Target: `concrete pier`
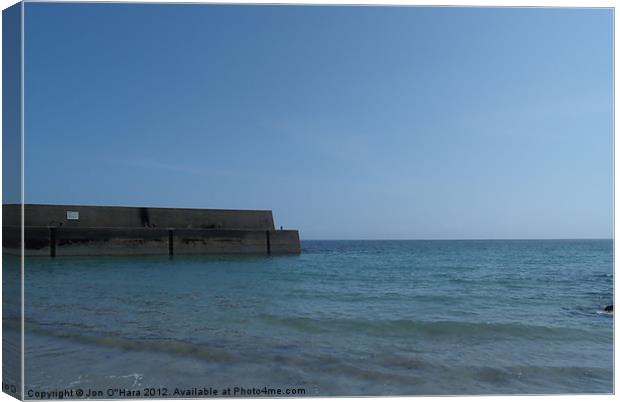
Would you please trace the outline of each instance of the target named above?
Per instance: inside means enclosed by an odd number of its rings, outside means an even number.
[[[272,212],[264,210],[238,210],[158,208],[25,204],[24,209],[24,240],[25,256],[147,255],[204,254],[262,254],[301,253],[298,230],[275,230]],[[4,204],[3,209],[3,252],[20,255],[20,204]]]

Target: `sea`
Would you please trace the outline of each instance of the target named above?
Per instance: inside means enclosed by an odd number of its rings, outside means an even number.
[[[25,264],[25,398],[43,397],[52,392],[75,392],[65,396],[97,399],[139,397],[254,397],[436,395],[613,393],[613,316],[603,309],[613,302],[613,240],[516,240],[404,241],[303,241],[300,255],[120,257],[27,257]],[[18,317],[5,317],[5,328],[15,328]]]

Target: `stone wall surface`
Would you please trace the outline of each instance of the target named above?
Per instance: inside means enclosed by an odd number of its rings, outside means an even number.
[[[275,230],[270,232],[270,253],[300,253],[301,251],[299,233],[297,230]]]
[[[173,254],[189,254],[222,253],[226,254],[233,253],[267,253],[265,231],[211,230],[183,229],[173,231]]]
[[[168,228],[239,229],[268,230],[275,228],[271,211],[257,210],[196,209],[172,208],[111,207],[105,206],[52,205],[26,204],[24,208],[24,226],[96,227],[149,227]],[[20,205],[16,204],[4,204],[3,209],[3,216],[7,218],[2,225],[19,226],[18,218]],[[78,220],[67,219],[67,212],[77,212]]]

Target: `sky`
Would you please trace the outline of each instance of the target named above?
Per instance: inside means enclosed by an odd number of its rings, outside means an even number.
[[[78,204],[273,210],[276,225],[300,230],[301,239],[473,239],[526,238],[612,238],[613,188],[612,40],[613,16],[611,9],[195,5],[25,3],[25,203]]]

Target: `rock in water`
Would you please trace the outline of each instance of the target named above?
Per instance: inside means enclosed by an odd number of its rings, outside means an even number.
[[[611,305],[607,305],[604,309],[605,312],[613,312],[613,304]]]

